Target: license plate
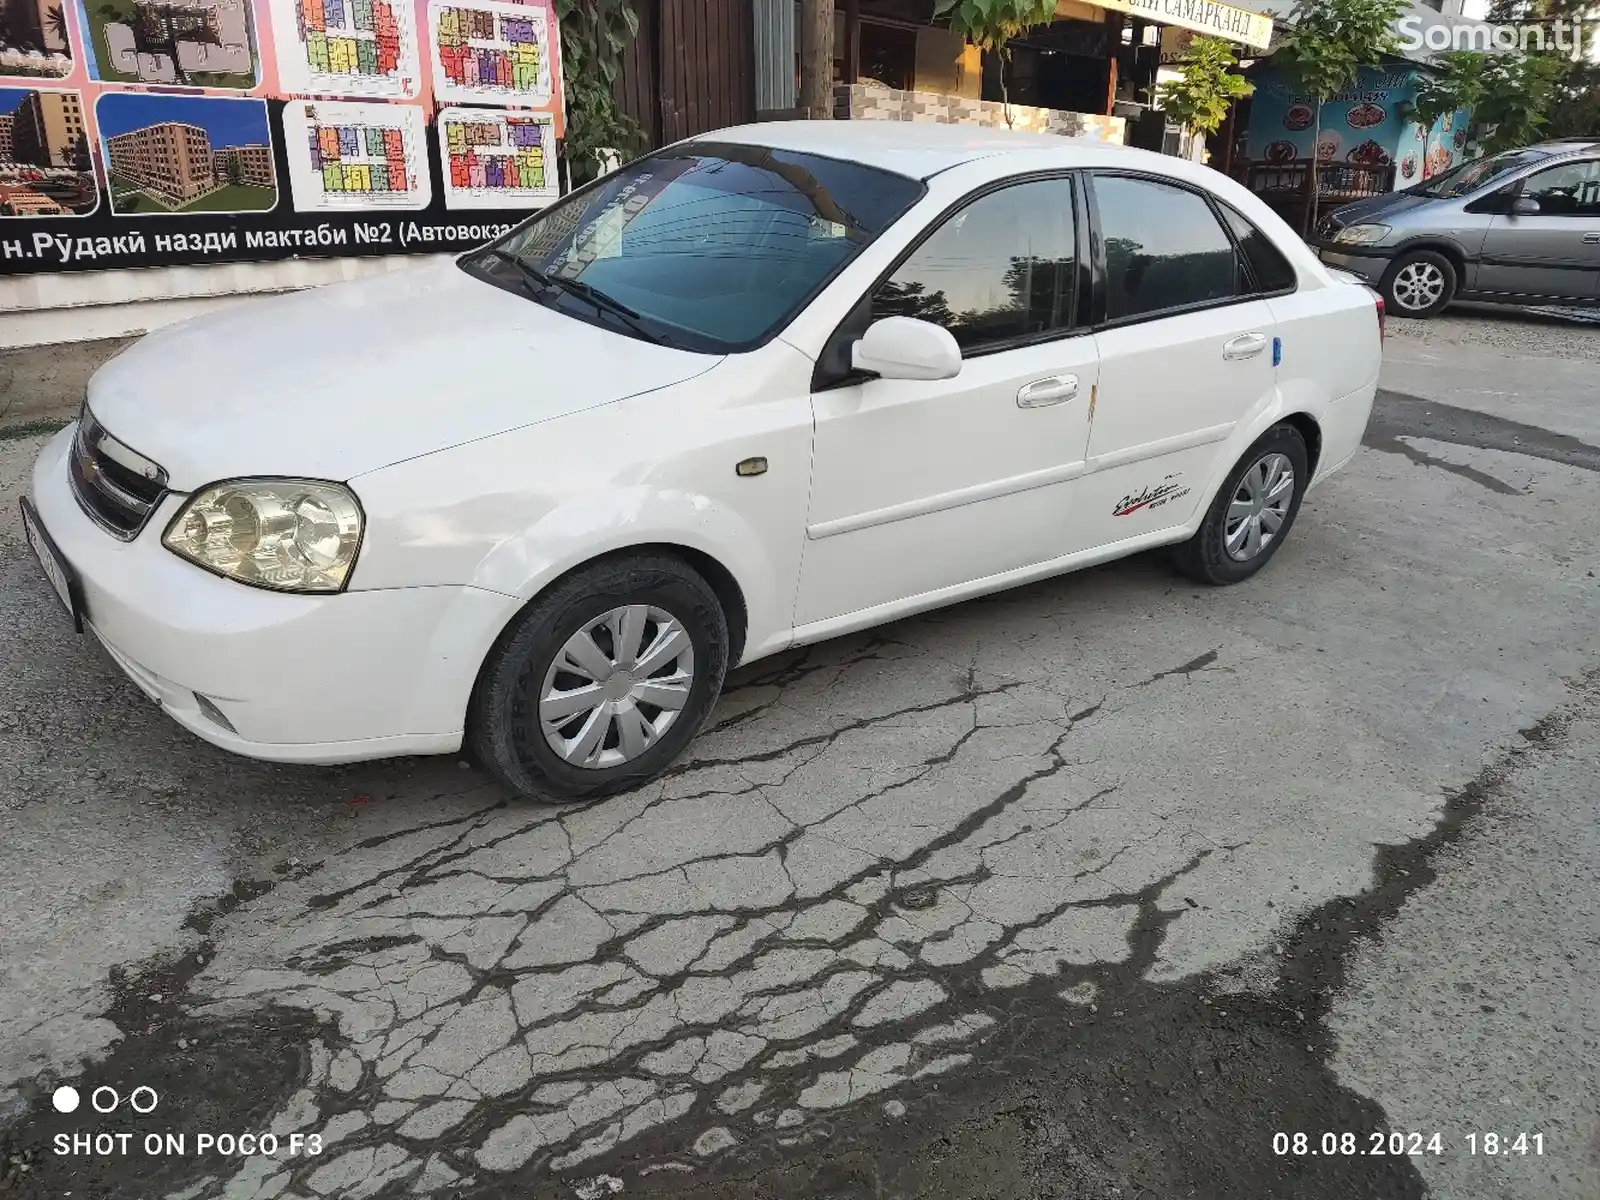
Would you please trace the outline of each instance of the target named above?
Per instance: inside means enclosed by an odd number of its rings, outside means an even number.
[[[76,630],[82,633],[82,611],[81,594],[75,573],[55,546],[26,497],[21,500],[22,515],[25,537],[38,560],[42,569],[73,621]]]

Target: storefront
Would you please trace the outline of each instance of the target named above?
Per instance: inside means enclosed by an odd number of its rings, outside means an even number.
[[[1011,39],[1005,59],[968,45],[933,15],[933,0],[839,0],[835,18],[836,117],[921,120],[992,125],[1128,141],[1130,127],[1151,110],[1163,27],[1186,28],[1264,48],[1271,35],[1272,19],[1246,9],[1202,0],[1059,0],[1054,21]],[[798,81],[798,8],[792,0],[757,0],[757,108],[766,116],[792,115]]]

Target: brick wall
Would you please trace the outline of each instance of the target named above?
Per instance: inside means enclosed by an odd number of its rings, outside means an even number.
[[[929,92],[910,92],[861,83],[835,86],[835,116],[840,119],[869,119],[976,125],[997,128],[1009,127],[1018,131],[1055,133],[1064,136],[1086,136],[1121,144],[1126,140],[1124,118],[1005,104]]]

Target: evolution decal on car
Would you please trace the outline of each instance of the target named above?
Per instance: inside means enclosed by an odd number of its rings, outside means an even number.
[[[1147,487],[1136,493],[1123,496],[1113,509],[1113,516],[1120,517],[1130,515],[1140,510],[1157,508],[1172,500],[1188,494],[1191,489],[1177,481],[1180,474],[1168,475],[1159,485]]]

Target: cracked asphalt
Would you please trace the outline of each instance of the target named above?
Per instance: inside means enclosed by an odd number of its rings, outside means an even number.
[[[1592,371],[1496,336],[1438,338],[1414,329],[1392,341],[1367,449],[1317,491],[1271,569],[1234,589],[1201,589],[1175,577],[1159,556],[1137,557],[754,664],[733,675],[710,728],[666,779],[630,795],[568,809],[515,804],[451,759],[319,770],[232,759],[190,737],[149,707],[91,640],[75,638],[26,552],[14,499],[38,438],[0,442],[0,1197],[1592,1197],[1600,1193],[1600,438],[1594,433]],[[157,1091],[155,1112],[51,1109],[51,1091]],[[277,1155],[196,1152],[197,1134],[273,1133]],[[56,1135],[131,1132],[130,1152],[59,1153]],[[1482,1135],[1542,1135],[1542,1153],[1484,1156]],[[145,1134],[185,1133],[185,1152],[146,1153]],[[1441,1150],[1404,1153],[1405,1135],[1439,1133]],[[1308,1135],[1308,1153],[1276,1153],[1274,1135]]]

